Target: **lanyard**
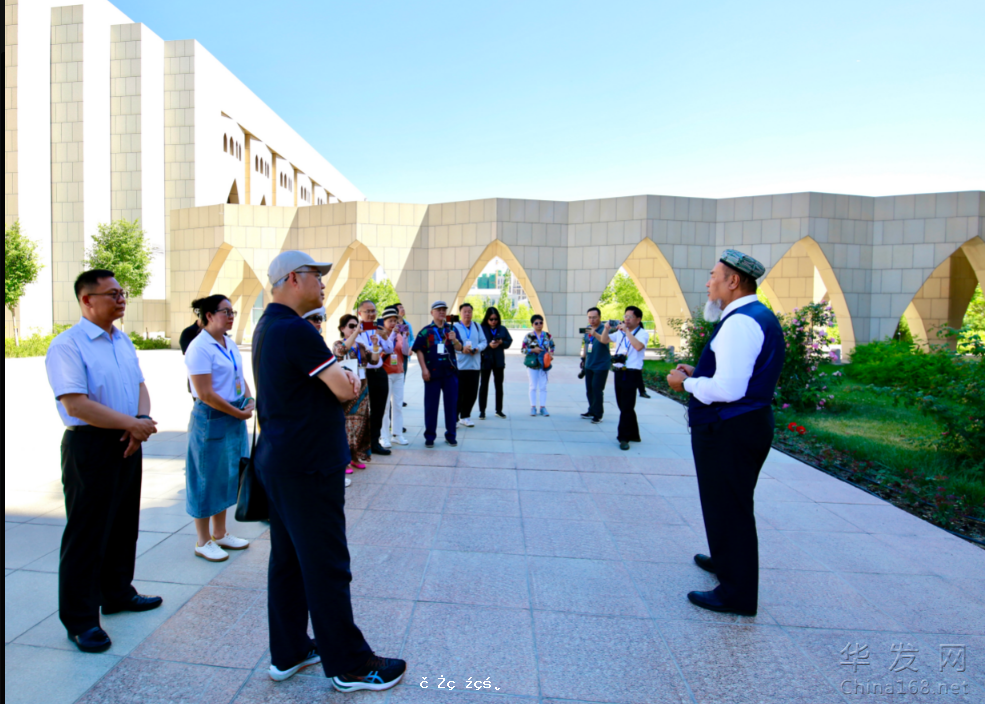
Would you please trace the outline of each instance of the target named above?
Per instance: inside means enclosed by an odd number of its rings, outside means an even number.
[[[493,338],[498,338],[498,334],[500,329],[498,326],[495,328],[490,328],[490,333]]]
[[[626,344],[626,352],[628,356],[630,350],[631,344],[629,341],[629,337],[625,332],[623,338],[617,346],[616,354],[619,355],[622,347],[622,343],[625,342]],[[644,328],[641,324],[633,333],[633,338]]]
[[[544,349],[544,339],[543,334],[537,334],[537,338],[538,346],[542,349]]]
[[[235,355],[230,351],[227,355],[227,350],[222,345],[217,342],[216,345],[225,358],[229,359],[232,363],[234,367],[235,376],[238,380],[239,376],[238,365],[235,359]]]
[[[462,329],[467,333],[466,337],[469,342],[471,342],[471,324],[467,327],[463,325],[462,324]]]
[[[356,349],[358,365],[362,367],[361,352],[361,345],[357,342],[355,346]]]
[[[432,324],[438,344],[442,344],[446,342],[447,338],[447,332],[444,327],[440,328],[436,325]]]

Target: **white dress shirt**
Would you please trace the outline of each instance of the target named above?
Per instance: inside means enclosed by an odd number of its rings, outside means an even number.
[[[139,411],[140,386],[144,381],[133,342],[121,331],[113,326],[111,334],[83,317],[78,324],[56,337],[49,347],[45,362],[48,379],[56,400],[66,395],[85,395],[92,401],[124,415],[135,417]],[[82,421],[69,415],[60,401],[55,402],[62,421],[67,428],[87,425]]]
[[[360,334],[357,341],[362,343],[368,352],[373,352],[373,346],[372,338],[375,334],[379,340],[380,356],[378,360],[375,364],[366,363],[366,369],[382,369],[386,356],[393,353],[393,337],[389,340],[384,339],[379,329],[371,331],[367,331]]]
[[[627,355],[627,361],[624,368],[631,370],[642,370],[644,365],[645,357],[645,351],[649,341],[649,333],[641,326],[631,335],[639,342],[643,344],[643,349],[638,351],[633,346],[628,336],[621,331],[610,334],[610,341],[616,344],[613,356],[622,355]],[[624,366],[615,364],[613,366],[618,369]]]
[[[716,356],[716,371],[714,377],[690,378],[684,381],[684,389],[705,405],[717,402],[730,403],[737,401],[745,396],[755,367],[755,363],[762,350],[765,338],[763,331],[754,319],[746,315],[729,315],[740,308],[758,301],[758,296],[753,294],[734,301],[725,308],[722,316],[723,322],[715,338],[710,344]]]

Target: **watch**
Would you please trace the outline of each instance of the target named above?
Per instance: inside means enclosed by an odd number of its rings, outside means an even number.
[[[150,416],[146,415],[139,415],[135,417],[140,420],[153,420]]]

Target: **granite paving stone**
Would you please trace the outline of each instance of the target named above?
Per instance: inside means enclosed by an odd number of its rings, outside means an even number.
[[[506,554],[433,551],[427,569],[427,573],[420,594],[420,601],[521,609],[530,607],[530,593],[526,560],[523,556]]]
[[[80,699],[80,704],[193,704],[218,701],[230,702],[250,676],[250,670],[211,667],[181,663],[126,659],[121,662]]]

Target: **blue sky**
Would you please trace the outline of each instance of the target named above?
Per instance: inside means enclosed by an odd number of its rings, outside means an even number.
[[[369,200],[432,203],[498,197],[570,200],[643,194],[718,197],[812,190],[867,195],[985,189],[985,3],[980,0],[779,2],[496,1],[342,2],[305,0],[219,2],[115,0],[122,10],[166,39],[197,39],[365,193]]]

